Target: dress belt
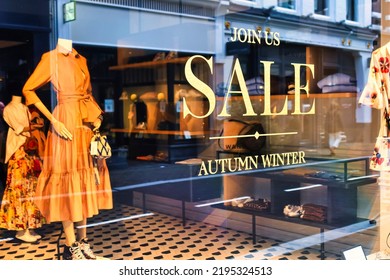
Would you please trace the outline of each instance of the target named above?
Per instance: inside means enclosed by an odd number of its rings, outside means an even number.
[[[79,96],[62,96],[62,98],[59,98],[58,101],[59,104],[63,104],[73,102],[78,102],[81,114],[82,119],[86,119],[88,116],[88,103],[92,101],[91,96],[89,95],[81,95],[83,96],[77,95]]]

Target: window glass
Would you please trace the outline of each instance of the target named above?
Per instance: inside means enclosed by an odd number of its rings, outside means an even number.
[[[346,0],[347,2],[347,8],[346,15],[346,19],[352,21],[358,21],[358,5],[357,0]]]
[[[383,258],[388,250],[386,239],[390,230],[390,223],[382,222],[380,228],[375,225],[377,219],[390,216],[384,204],[388,202],[389,179],[388,138],[381,138],[390,122],[386,107],[390,57],[386,51],[387,34],[379,23],[388,17],[386,2],[365,0],[346,1],[312,0],[227,1],[207,0],[86,0],[80,1],[56,0],[0,0],[0,101],[6,106],[14,101],[14,114],[5,106],[0,134],[0,260],[78,258],[98,256],[115,260],[236,260],[322,259],[341,260],[341,252],[364,243],[364,250],[374,258]],[[15,132],[30,129],[38,142],[35,152],[26,155],[25,135]],[[22,98],[31,109],[31,128],[27,111],[17,110]],[[91,156],[107,148],[106,143],[112,147],[110,158]],[[372,7],[372,14],[359,19],[358,7]],[[32,222],[35,231],[20,231]],[[14,124],[20,126],[15,131],[9,126]],[[9,156],[8,167],[4,157]],[[127,273],[129,266],[120,271]]]
[[[314,10],[316,14],[329,16],[329,0],[314,0]]]
[[[292,10],[296,9],[296,1],[294,0],[278,0],[278,6],[281,7],[289,9],[294,9]]]

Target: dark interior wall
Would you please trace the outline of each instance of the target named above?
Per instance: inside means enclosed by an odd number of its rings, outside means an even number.
[[[17,0],[0,0],[0,99],[7,103],[10,99],[13,93],[20,91],[26,80],[34,69],[40,58],[43,53],[49,50],[50,30],[50,0]],[[43,101],[50,102],[50,94],[48,97],[44,97]]]
[[[0,5],[0,27],[6,28],[21,29],[40,29],[44,30],[49,28],[50,25],[49,0],[33,0],[35,1],[27,0],[1,0]]]

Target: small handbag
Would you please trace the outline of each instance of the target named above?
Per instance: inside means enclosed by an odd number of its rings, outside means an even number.
[[[100,134],[99,130],[95,130],[94,133],[93,137],[91,138],[90,151],[91,156],[92,156],[97,159],[107,159],[111,157],[112,153],[111,148],[107,140],[107,137]]]
[[[262,150],[266,143],[266,139],[263,135],[265,131],[261,123],[257,122],[251,123],[235,119],[231,119],[224,121],[224,127],[221,132],[220,136],[228,136],[223,138],[223,144],[220,140],[218,143],[221,149],[226,151],[239,152],[247,152],[258,153]],[[258,134],[258,136],[255,135]]]

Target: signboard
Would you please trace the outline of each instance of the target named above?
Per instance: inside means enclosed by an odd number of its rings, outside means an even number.
[[[105,110],[103,110],[107,113],[111,113],[114,112],[114,100],[112,99],[105,99],[104,104]]]
[[[63,5],[63,18],[64,22],[68,22],[73,21],[76,19],[76,2],[68,2]]]

